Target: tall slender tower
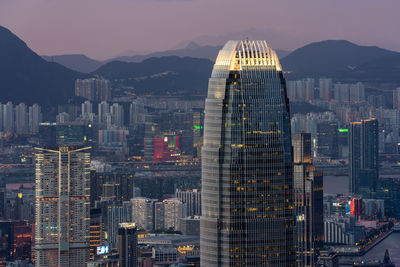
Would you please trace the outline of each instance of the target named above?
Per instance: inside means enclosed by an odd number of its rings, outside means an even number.
[[[238,266],[275,266],[286,267],[295,266],[296,258],[293,189],[293,169],[289,107],[285,82],[277,55],[265,41],[229,41],[219,53],[210,79],[205,111],[204,143],[202,151],[202,209],[200,242],[201,246],[201,266],[213,267]]]
[[[292,137],[294,164],[294,193],[296,213],[297,245],[297,266],[306,267],[312,267],[316,265],[315,261],[323,244],[323,237],[324,233],[323,222],[323,176],[321,171],[315,171],[315,167],[312,163],[311,148],[311,133],[294,133]]]
[[[52,267],[56,266],[61,267],[84,267],[89,259],[89,238],[90,216],[89,212],[90,204],[89,198],[90,190],[89,184],[90,158],[90,154],[86,151],[91,147],[81,148],[63,146],[55,149],[49,149],[37,148],[36,157],[36,215],[35,236],[36,266],[45,267]]]
[[[379,144],[378,131],[379,133],[378,121],[374,118],[362,120],[359,122],[352,122],[350,126],[349,139],[349,172],[350,182],[349,187],[350,193],[359,194],[363,195],[365,197],[374,197],[379,176],[379,164],[378,159]]]

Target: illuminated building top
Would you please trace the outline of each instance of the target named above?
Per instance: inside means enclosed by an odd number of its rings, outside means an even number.
[[[216,60],[215,64],[214,69],[218,66],[230,71],[235,70],[241,70],[245,66],[253,66],[258,67],[265,66],[274,68],[278,71],[282,70],[278,57],[275,51],[270,47],[266,41],[256,40],[244,40],[240,41],[229,41],[220,52]]]

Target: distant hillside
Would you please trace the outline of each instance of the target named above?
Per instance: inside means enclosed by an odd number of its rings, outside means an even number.
[[[20,39],[10,31],[0,25],[0,101],[3,103],[8,101],[12,101],[16,103],[23,102],[30,104],[34,103],[50,105],[54,105],[58,103],[65,103],[68,99],[74,95],[74,82],[76,78],[84,77],[84,74],[69,69],[57,63],[51,63],[46,61],[34,52]]]
[[[136,62],[140,62],[146,59],[153,57],[180,56],[178,57],[206,58],[214,62],[215,61],[219,51],[223,46],[212,46],[204,45],[206,46],[201,46],[191,41],[185,48],[181,49],[170,50],[151,53],[146,55],[125,56],[114,58],[107,61],[115,61]],[[281,50],[276,50],[278,57],[282,58],[288,55],[291,51]]]
[[[200,46],[193,42],[188,44],[185,48],[181,49],[161,51],[143,55],[126,56],[114,58],[107,61],[115,61],[136,62],[140,62],[146,59],[154,57],[162,57],[173,56],[184,57],[201,58],[205,58],[215,62],[218,53],[222,46]]]
[[[282,59],[281,63],[285,71],[291,73],[287,76],[291,78],[299,78],[309,76],[315,77],[322,76],[344,79],[377,82],[386,79],[399,82],[400,76],[393,71],[400,67],[399,53],[391,51],[374,46],[360,46],[347,41],[339,40],[328,40],[307,45],[294,51]],[[375,65],[379,62],[382,65]]]
[[[95,70],[105,63],[92,59],[84,55],[80,54],[70,54],[72,55],[68,55],[46,56],[42,56],[46,61],[51,62],[55,62],[60,64],[70,69],[85,73],[89,73]]]
[[[213,62],[207,59],[192,58],[186,57],[168,56],[170,57],[153,58],[147,59],[140,63],[115,61],[106,64],[102,66],[93,73],[102,76],[115,82],[134,87],[135,91],[140,94],[149,93],[172,94],[186,94],[190,95],[197,94],[206,94],[208,86],[208,81],[213,66]]]
[[[116,57],[105,61],[98,61],[90,58],[84,55],[68,55],[46,56],[42,56],[46,61],[51,62],[56,62],[68,68],[85,73],[89,73],[94,71],[103,65],[109,62],[115,61],[132,62],[140,62],[149,58],[156,57],[178,56],[179,57],[204,58],[215,61],[219,51],[223,46],[200,46],[193,42],[190,42],[186,47],[181,49],[169,50],[151,53],[143,55],[123,56]],[[288,55],[291,51],[281,50],[276,50],[276,51],[280,59]]]

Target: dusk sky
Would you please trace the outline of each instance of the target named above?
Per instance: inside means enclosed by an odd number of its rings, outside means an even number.
[[[400,0],[223,0],[0,0],[0,25],[7,27],[27,43],[37,54],[46,55],[81,53],[97,59],[104,59],[129,51],[147,52],[171,49],[188,40],[195,40],[203,44],[215,44],[227,38],[241,38],[248,33],[248,38],[264,38],[275,48],[292,50],[310,42],[328,39],[346,39],[363,45],[375,45],[394,50],[400,51],[400,24],[399,20]]]

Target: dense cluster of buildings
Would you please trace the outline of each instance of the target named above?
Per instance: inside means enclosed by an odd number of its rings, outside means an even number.
[[[0,131],[24,137],[25,146],[1,134],[0,151],[0,266],[124,266],[129,267],[190,266],[338,266],[345,251],[359,251],[390,230],[395,220],[400,218],[400,174],[396,170],[400,157],[399,141],[400,119],[400,89],[394,90],[393,103],[385,103],[383,95],[371,95],[363,83],[340,83],[329,78],[309,78],[285,82],[277,56],[265,41],[228,41],[218,56],[210,80],[207,99],[170,96],[111,96],[111,82],[99,77],[75,81],[75,93],[79,101],[60,105],[54,118],[44,120],[39,106],[0,104]],[[346,177],[343,192],[327,194],[324,181]],[[289,112],[289,100],[300,105],[306,103],[319,107],[321,112]]]

